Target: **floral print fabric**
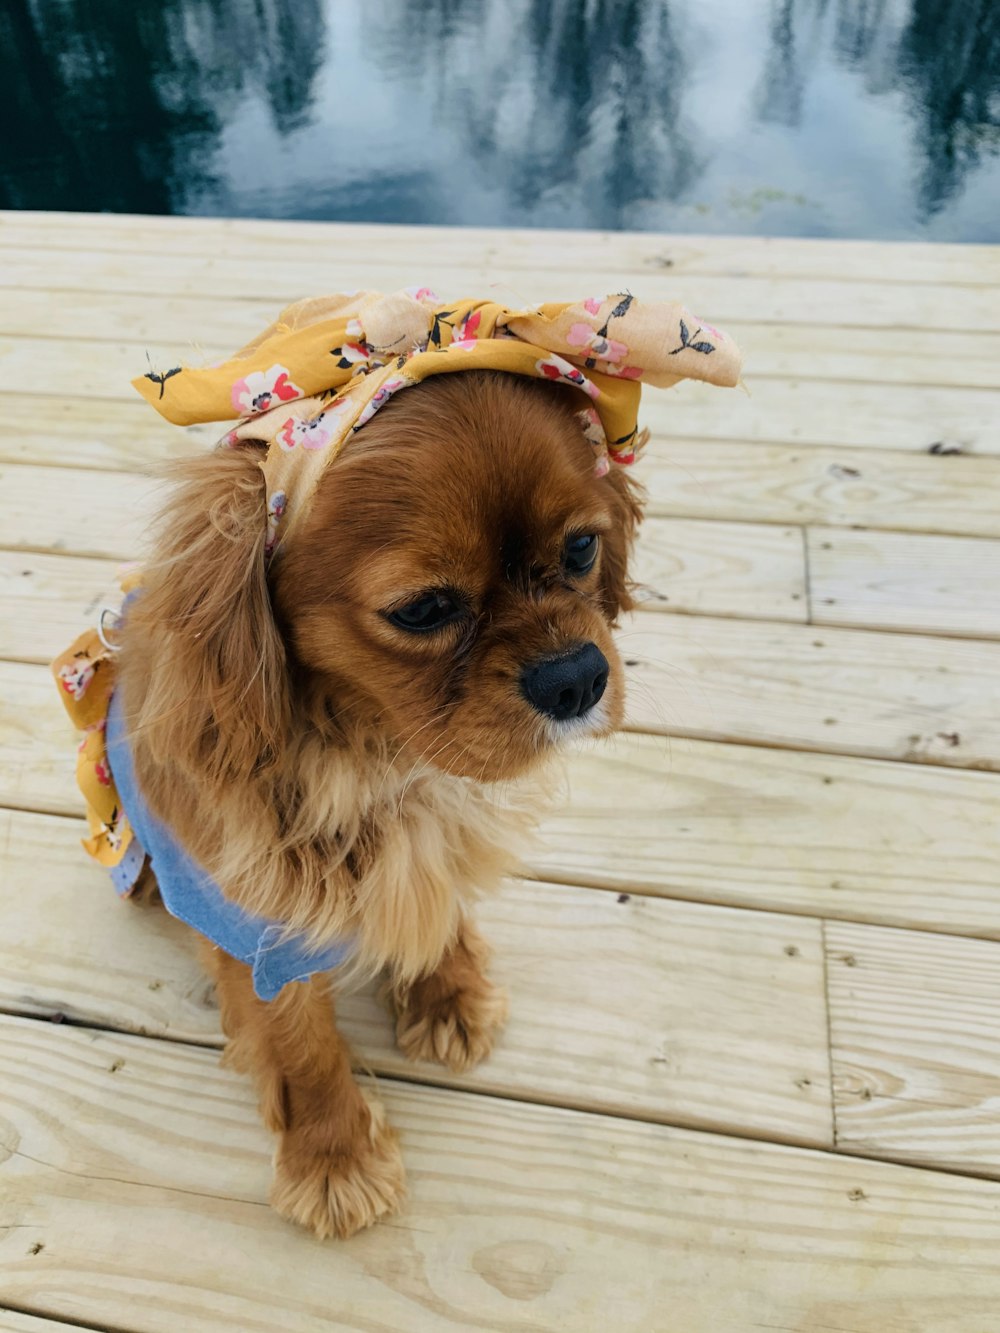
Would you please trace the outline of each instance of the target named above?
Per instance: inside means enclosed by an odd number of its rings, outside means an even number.
[[[321,475],[352,433],[363,427],[394,394],[434,374],[477,369],[497,370],[574,385],[583,392],[593,413],[586,416],[586,434],[596,450],[598,471],[634,461],[641,382],[667,388],[686,377],[731,387],[739,383],[741,355],[734,341],[674,303],[643,304],[628,292],[515,311],[486,300],[462,300],[445,305],[426,287],[387,295],[371,292],[302,301],[286,309],[277,321],[227,363],[205,368],[178,367],[136,378],[133,385],[169,421],[183,425],[242,418],[221,440],[224,445],[253,439],[270,445],[262,465],[267,485],[268,553],[284,542],[304,514]]]
[[[136,838],[120,801],[108,761],[106,743],[106,720],[114,682],[114,653],[101,639],[96,629],[84,633],[52,663],[52,671],[68,714],[81,737],[78,747],[76,771],[77,783],[85,801],[90,836],[82,841],[85,850],[109,871],[119,893],[125,897],[131,892],[145,860],[145,852]]]

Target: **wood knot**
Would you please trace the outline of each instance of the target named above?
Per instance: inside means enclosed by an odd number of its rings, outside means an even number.
[[[540,1241],[506,1241],[482,1248],[472,1256],[472,1267],[485,1281],[509,1299],[526,1301],[536,1299],[548,1293],[565,1268],[564,1260],[552,1246]]]

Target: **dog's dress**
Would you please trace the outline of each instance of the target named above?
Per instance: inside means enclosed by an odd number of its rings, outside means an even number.
[[[226,898],[211,876],[184,851],[168,827],[150,811],[137,786],[119,692],[114,691],[114,653],[94,630],[80,637],[53,665],[67,710],[83,737],[78,750],[77,781],[86,800],[91,835],[83,845],[108,871],[120,896],[131,895],[148,856],[166,909],[235,958],[251,966],[255,991],[262,1000],[274,999],[286,983],[336,968],[352,954],[350,942],[315,952],[302,938],[289,935],[281,924],[248,913]]]
[[[739,383],[741,356],[733,340],[675,303],[642,304],[628,292],[512,311],[489,300],[467,299],[443,305],[427,287],[386,295],[374,291],[300,301],[228,362],[199,368],[178,367],[137,377],[133,385],[169,421],[182,425],[240,419],[219,443],[233,448],[248,440],[268,446],[261,462],[266,491],[267,557],[278,556],[306,512],[323,472],[348,440],[398,391],[439,373],[475,370],[500,371],[575,387],[582,392],[581,429],[595,451],[595,473],[633,461],[639,439],[637,419],[641,382],[669,388],[685,377],[731,387]],[[167,909],[253,969],[255,989],[262,999],[273,998],[284,984],[336,966],[350,954],[350,944],[315,954],[277,923],[249,915],[233,904],[147,807],[135,782],[126,724],[114,691],[114,654],[97,630],[81,637],[52,665],[64,702],[82,736],[76,773],[86,803],[91,835],[83,845],[108,870],[120,894],[130,893],[149,857]]]

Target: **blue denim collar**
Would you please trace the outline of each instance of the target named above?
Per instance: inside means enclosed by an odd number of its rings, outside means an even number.
[[[300,936],[288,936],[282,923],[250,914],[226,898],[212,877],[184,851],[170,829],[150,811],[137,785],[120,695],[118,690],[111,697],[107,721],[107,753],[121,805],[141,846],[136,850],[140,864],[143,851],[148,855],[167,911],[196,930],[233,957],[252,967],[254,991],[264,1002],[273,999],[288,982],[304,980],[314,974],[336,968],[354,953],[350,941],[315,950]]]

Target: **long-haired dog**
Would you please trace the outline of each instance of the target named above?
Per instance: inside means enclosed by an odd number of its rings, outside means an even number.
[[[461,1072],[488,1055],[506,1016],[506,999],[487,974],[488,949],[469,915],[473,899],[511,869],[511,849],[534,816],[533,800],[516,792],[566,740],[611,733],[623,720],[623,677],[610,629],[630,601],[627,565],[641,502],[623,468],[601,475],[580,425],[578,390],[504,373],[471,371],[432,378],[396,396],[352,439],[324,473],[308,515],[276,563],[266,564],[267,503],[258,447],[251,441],[184,462],[138,597],[128,611],[117,669],[139,785],[149,806],[241,909],[285,924],[316,943],[351,938],[357,969],[386,971],[401,1050]],[[268,1003],[256,997],[249,966],[205,942],[203,953],[216,986],[232,1062],[257,1080],[264,1120],[278,1136],[273,1203],[280,1213],[324,1235],[346,1236],[396,1209],[405,1187],[399,1148],[381,1107],[353,1079],[348,1047],[336,1028],[330,980],[322,975],[287,985]]]

